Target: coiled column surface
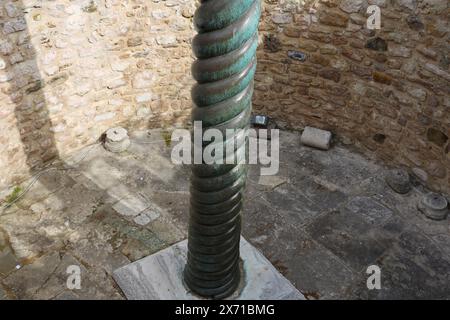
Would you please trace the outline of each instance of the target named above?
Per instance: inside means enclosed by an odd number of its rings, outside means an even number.
[[[193,19],[198,32],[193,41],[193,52],[198,59],[193,63],[192,72],[197,83],[192,90],[192,98],[195,106],[192,112],[192,121],[202,121],[203,130],[215,128],[225,134],[228,129],[247,129],[249,122],[253,89],[253,82],[256,66],[256,51],[258,43],[258,28],[260,9],[260,0],[203,0]],[[241,163],[209,164],[193,164],[191,180],[191,193],[188,250],[188,259],[184,274],[185,283],[196,294],[206,297],[221,299],[231,295],[237,288],[240,282],[239,251],[242,203],[246,177],[246,165]],[[231,146],[235,160],[245,150],[247,139],[236,139],[238,134],[227,136],[224,142],[223,153],[226,159],[226,146]],[[204,148],[209,144],[204,142],[199,148]]]

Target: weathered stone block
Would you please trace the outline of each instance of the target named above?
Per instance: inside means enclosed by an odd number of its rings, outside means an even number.
[[[186,262],[187,248],[187,241],[185,240],[153,255],[114,271],[114,278],[129,300],[196,300],[201,299],[187,290],[183,281],[183,270]],[[239,300],[305,300],[304,296],[286,279],[274,267],[258,250],[242,238],[241,243],[241,254],[245,274],[243,282],[238,292],[229,299]]]

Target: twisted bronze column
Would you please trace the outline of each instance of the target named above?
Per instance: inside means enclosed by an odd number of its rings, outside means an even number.
[[[192,91],[192,98],[195,105],[192,114],[193,121],[202,121],[203,130],[214,128],[224,133],[229,129],[244,129],[248,128],[251,109],[251,100],[253,92],[253,80],[256,67],[256,51],[258,43],[258,26],[260,14],[260,0],[202,0],[193,20],[199,34],[193,39],[193,50],[197,59],[192,67],[193,76],[197,82]],[[246,177],[246,164],[193,164],[191,183],[191,194],[188,251],[188,258],[184,274],[185,283],[193,292],[201,296],[218,299],[227,297],[237,290],[240,281],[239,250],[243,193]],[[223,145],[232,145],[236,157],[246,146],[247,138],[235,144],[236,134],[227,138]],[[208,144],[204,142],[199,148],[203,148]]]

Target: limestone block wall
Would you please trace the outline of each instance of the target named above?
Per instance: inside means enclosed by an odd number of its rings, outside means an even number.
[[[376,156],[394,165],[405,165],[423,177],[427,177],[429,185],[438,190],[450,192],[450,99],[449,0],[264,0],[264,10],[261,28],[264,44],[259,50],[254,109],[272,116],[285,126],[296,129],[309,125],[333,131],[344,143],[356,145],[365,152]],[[368,5],[377,4],[381,10],[381,30],[369,30],[366,26]]]
[[[180,0],[1,0],[0,8],[0,188],[16,183],[42,166],[44,162],[59,157],[97,140],[105,130],[114,125],[148,127],[181,124],[189,117],[191,80],[190,69],[192,59],[190,43],[193,33],[191,18],[195,9],[194,1]]]
[[[285,127],[299,129],[309,125],[331,130],[345,143],[355,145],[364,152],[396,165],[406,165],[425,177],[434,189],[450,192],[450,184],[449,13],[448,0],[263,0],[263,10],[254,102],[255,112],[269,114]],[[196,0],[1,0],[0,5],[0,184],[0,189],[13,185],[40,168],[46,161],[65,156],[85,145],[94,142],[109,128],[116,125],[131,126],[138,128],[183,125],[188,122],[191,107],[190,90],[193,83],[190,72],[192,60],[191,39],[195,32],[191,24]],[[369,4],[378,4],[382,13],[381,30],[368,30],[365,26],[367,18],[366,9]]]

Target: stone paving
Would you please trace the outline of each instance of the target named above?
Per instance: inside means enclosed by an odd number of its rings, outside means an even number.
[[[417,209],[417,203],[427,191],[417,180],[413,180],[414,189],[405,195],[396,194],[383,181],[388,169],[339,144],[326,152],[300,146],[298,133],[281,131],[280,172],[276,177],[260,177],[257,165],[250,168],[244,215],[243,236],[263,253],[281,273],[285,276],[309,299],[365,299],[450,298],[450,220],[435,221],[425,218]],[[32,180],[1,193],[3,209],[0,214],[0,299],[125,299],[111,276],[113,270],[163,249],[187,237],[190,167],[173,165],[170,160],[171,147],[165,129],[130,133],[132,143],[127,152],[119,154],[108,153],[101,145],[88,146],[61,164],[56,164],[38,178],[25,196],[15,201],[14,194],[26,188]],[[366,270],[371,264],[381,267],[382,290],[368,291]],[[81,290],[67,289],[67,267],[76,265],[81,269]]]

